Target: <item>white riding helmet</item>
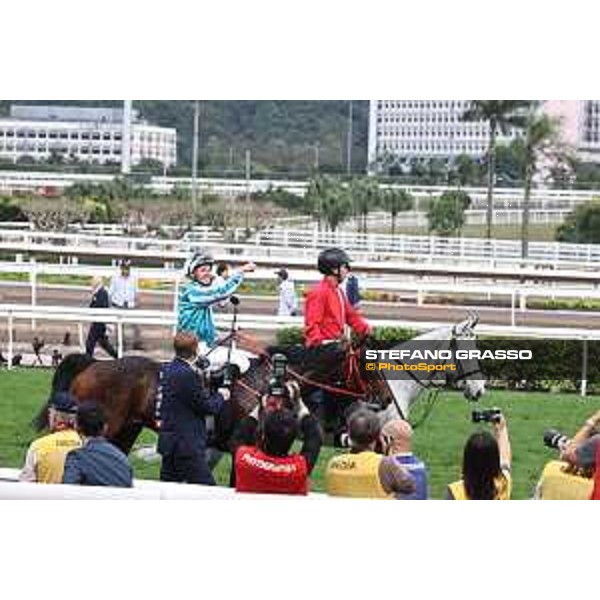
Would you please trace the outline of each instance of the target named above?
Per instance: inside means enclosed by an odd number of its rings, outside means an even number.
[[[213,256],[209,253],[205,251],[199,251],[194,254],[188,261],[186,264],[185,270],[187,277],[192,277],[194,271],[198,266],[208,265],[212,267],[215,261]]]

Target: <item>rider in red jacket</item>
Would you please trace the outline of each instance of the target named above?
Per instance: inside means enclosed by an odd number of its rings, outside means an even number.
[[[309,348],[314,348],[325,344],[343,341],[346,323],[359,335],[366,336],[371,332],[371,327],[357,311],[352,307],[340,286],[349,271],[350,258],[343,249],[331,248],[320,252],[318,259],[318,269],[324,276],[323,280],[307,294],[305,306],[305,345]]]

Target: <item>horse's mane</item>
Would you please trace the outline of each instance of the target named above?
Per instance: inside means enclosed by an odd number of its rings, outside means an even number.
[[[85,353],[73,353],[66,356],[60,363],[56,369],[52,378],[50,394],[47,400],[33,420],[31,424],[34,430],[38,432],[46,428],[48,424],[48,404],[53,395],[58,392],[64,392],[69,390],[73,381],[77,375],[86,369],[92,364],[97,361]]]

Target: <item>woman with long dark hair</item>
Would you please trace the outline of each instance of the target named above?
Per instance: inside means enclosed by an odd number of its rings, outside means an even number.
[[[501,415],[493,422],[494,436],[486,431],[479,431],[471,435],[465,446],[463,457],[462,479],[451,484],[448,489],[448,499],[463,500],[509,500],[511,495],[511,449],[505,417]]]

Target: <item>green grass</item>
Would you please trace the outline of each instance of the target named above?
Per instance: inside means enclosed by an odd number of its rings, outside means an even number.
[[[571,435],[592,413],[600,408],[600,397],[581,399],[576,395],[490,391],[482,402],[487,406],[500,406],[507,416],[513,451],[514,498],[528,498],[546,462],[555,454],[543,446],[542,435],[547,427],[554,426]],[[443,393],[425,424],[415,431],[414,450],[429,466],[432,496],[436,498],[444,498],[446,485],[459,475],[462,451],[466,439],[474,427],[469,420],[471,407],[458,393]],[[52,373],[44,370],[16,370],[12,372],[0,371],[0,467],[21,467],[28,444],[37,436],[28,425],[46,398]],[[323,476],[328,459],[337,451],[324,447],[312,477],[312,490],[323,491]],[[131,456],[136,478],[158,478],[159,462],[146,462]],[[230,462],[227,456],[215,471],[219,483],[225,485],[228,479]],[[145,431],[138,441],[139,445],[154,443],[155,434]]]
[[[554,241],[557,225],[535,224],[530,224],[529,228],[531,241]],[[492,225],[492,238],[518,240],[521,236],[521,228],[520,224],[513,224],[509,225]],[[415,227],[409,226],[403,227],[401,221],[401,217],[399,217],[396,226],[396,233],[401,234],[423,236],[430,235],[426,227]],[[485,225],[467,225],[461,230],[461,235],[465,237],[476,237],[481,238],[485,237]],[[374,227],[368,228],[368,233],[374,233],[391,234],[391,226]]]

